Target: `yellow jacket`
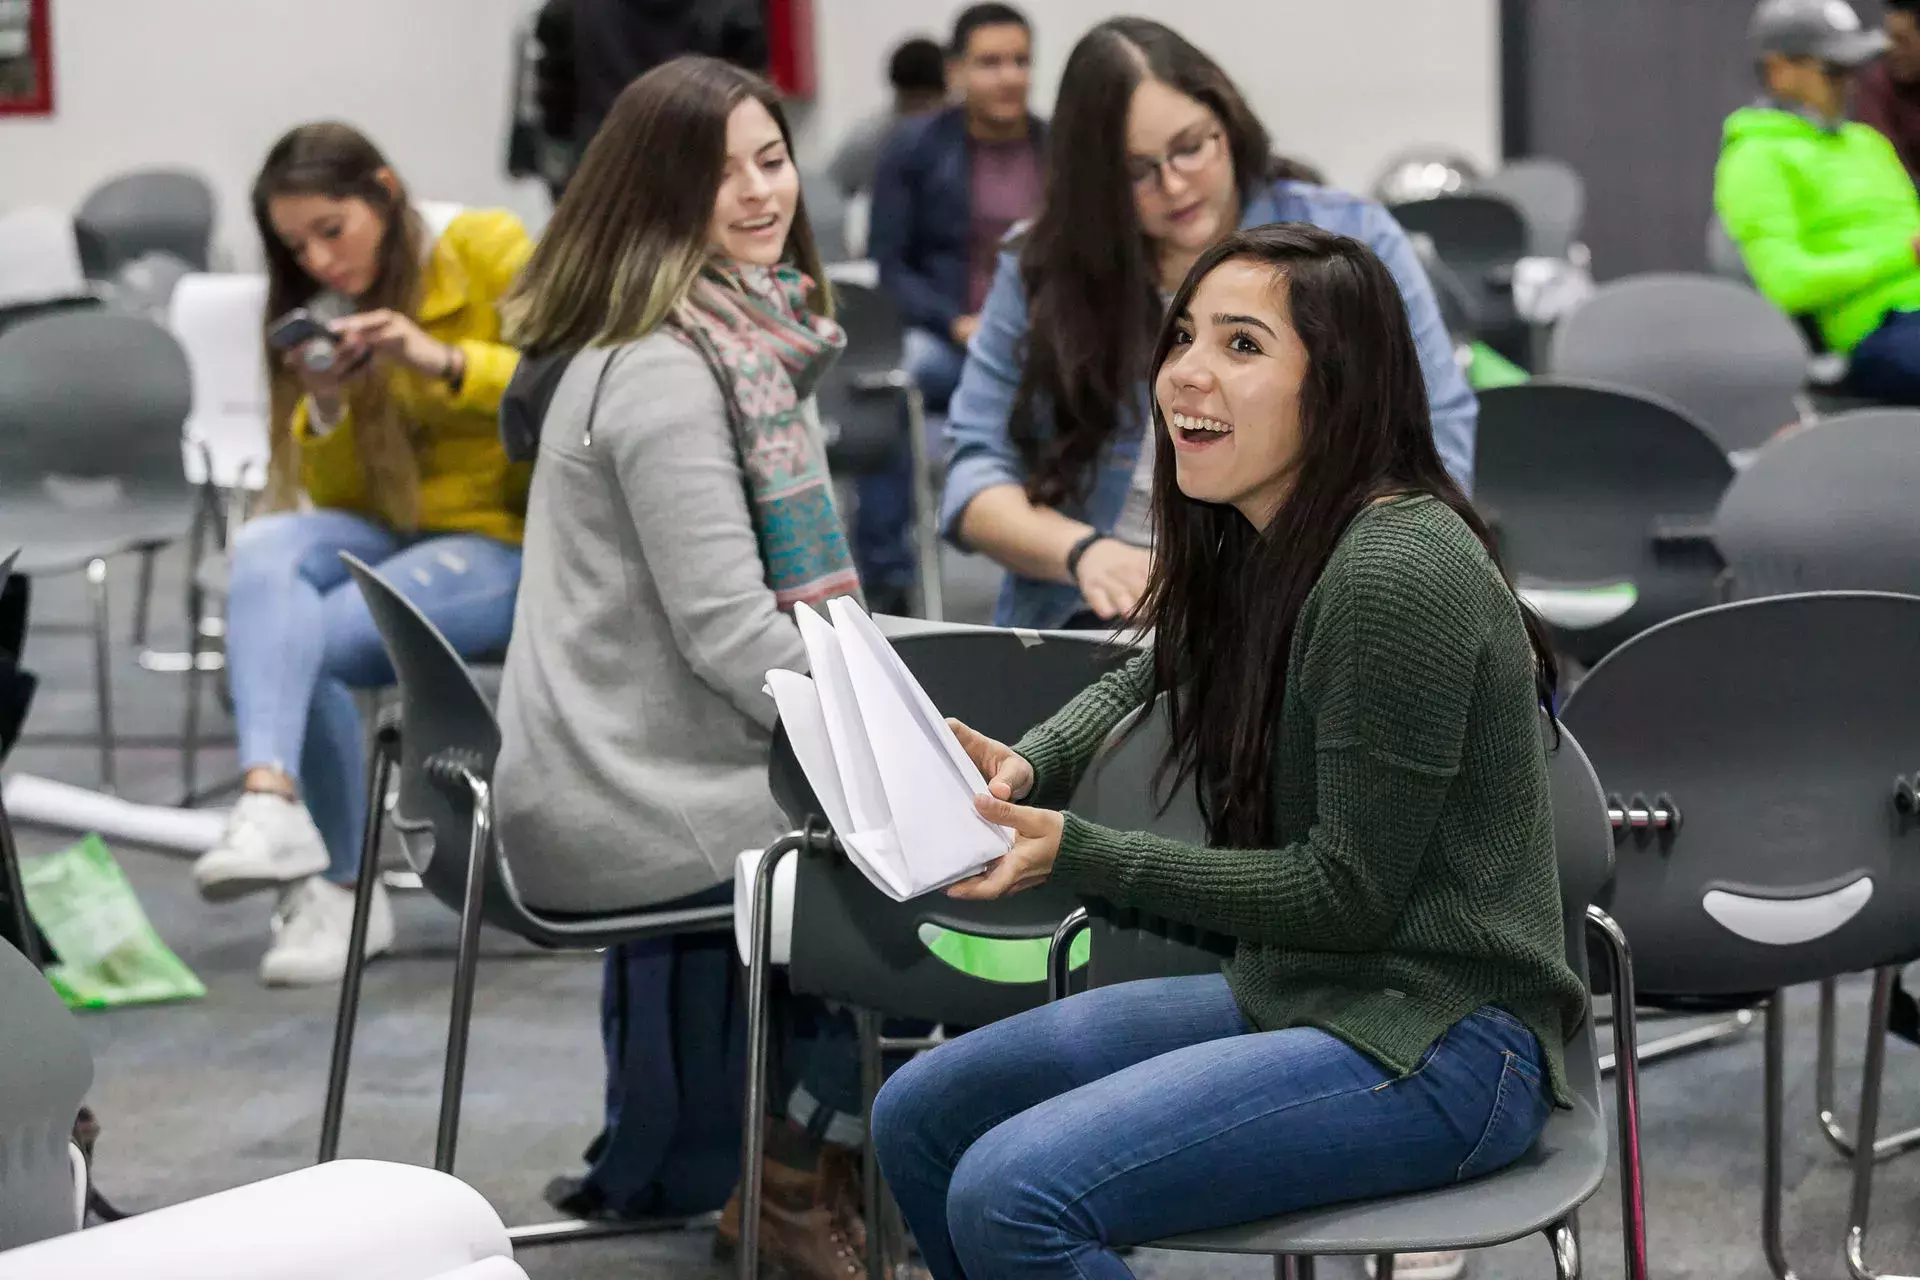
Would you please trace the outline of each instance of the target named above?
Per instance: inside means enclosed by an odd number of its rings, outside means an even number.
[[[465,357],[465,373],[458,393],[441,380],[403,368],[389,370],[390,394],[403,419],[413,425],[419,476],[418,516],[422,532],[473,532],[516,544],[522,540],[531,466],[507,461],[496,424],[500,402],[520,358],[517,351],[502,343],[496,305],[530,255],[532,245],[519,219],[505,210],[475,210],[455,216],[435,243],[421,279],[421,307],[414,319],[433,339],[458,345]],[[349,510],[378,519],[367,499],[351,415],[318,437],[308,427],[308,401],[303,398],[293,418],[293,437],[299,443],[302,483],[316,507]]]

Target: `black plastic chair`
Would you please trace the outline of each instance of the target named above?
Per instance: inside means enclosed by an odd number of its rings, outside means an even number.
[[[1581,235],[1585,205],[1585,185],[1577,170],[1563,160],[1550,157],[1530,157],[1513,160],[1473,183],[1476,191],[1505,198],[1521,212],[1528,231],[1528,251],[1531,255],[1561,258],[1568,257]]]
[[[788,981],[794,991],[842,1002],[865,1012],[969,1026],[995,1021],[1044,1002],[1047,992],[1044,963],[1036,965],[1032,982],[991,982],[965,973],[936,956],[919,936],[924,925],[978,938],[1045,940],[1075,903],[1063,890],[1044,888],[995,903],[964,902],[935,893],[897,904],[870,884],[840,851],[782,730],[776,734],[769,779],[773,795],[799,830],[770,846],[757,869],[751,900],[747,1117],[765,1113],[772,875],[786,853],[798,851]],[[1052,714],[1126,655],[1126,651],[1090,633],[1040,633],[884,619],[882,623],[896,650],[936,706],[987,735],[1009,742]],[[743,1154],[740,1277],[756,1277],[761,1129],[750,1122]],[[869,1275],[884,1275],[876,1166],[868,1152]],[[878,1085],[877,1053],[881,1047],[868,1017],[861,1020],[869,1105]]]
[[[176,170],[152,170],[126,173],[95,188],[84,200],[74,218],[82,265],[90,279],[110,279],[120,267],[150,251],[162,251],[184,261],[196,270],[205,271],[209,266],[216,205],[211,188],[198,174]]]
[[[1529,253],[1529,230],[1521,211],[1502,194],[1463,192],[1392,205],[1390,213],[1410,235],[1430,240],[1439,263],[1459,284],[1459,298],[1468,331],[1524,367],[1533,365],[1530,331],[1516,311],[1512,293],[1513,265]]]
[[[1329,1255],[1373,1255],[1381,1276],[1391,1276],[1392,1254],[1490,1246],[1542,1233],[1551,1245],[1557,1274],[1565,1280],[1581,1274],[1575,1211],[1598,1190],[1606,1169],[1609,1145],[1591,1016],[1565,1047],[1565,1063],[1575,1106],[1553,1112],[1533,1150],[1514,1165],[1486,1177],[1410,1195],[1328,1206],[1256,1222],[1154,1241],[1152,1247],[1204,1252],[1272,1255],[1277,1278],[1310,1275],[1312,1258]],[[1588,974],[1587,939],[1598,942],[1609,960],[1609,982],[1624,1013],[1613,1022],[1614,1056],[1626,1066],[1616,1073],[1614,1103],[1621,1164],[1623,1243],[1628,1280],[1643,1280],[1647,1273],[1634,1056],[1633,965],[1624,934],[1594,902],[1612,872],[1613,847],[1600,788],[1578,742],[1563,730],[1549,760],[1568,963],[1585,979]],[[1133,912],[1116,912],[1097,902],[1065,919],[1052,944],[1053,987],[1057,996],[1069,989],[1065,961],[1080,930],[1093,928],[1088,985],[1216,970],[1231,944]],[[1204,829],[1189,790],[1179,794],[1163,814],[1152,780],[1166,744],[1165,718],[1155,713],[1134,731],[1117,736],[1078,787],[1073,811],[1114,828],[1150,830],[1178,839],[1203,840]]]
[[[936,621],[943,617],[943,597],[940,570],[935,467],[927,446],[921,393],[901,363],[905,328],[894,301],[878,288],[852,283],[835,284],[836,317],[847,333],[846,349],[816,389],[818,404],[828,443],[829,467],[837,477],[851,477],[877,473],[893,465],[903,444],[910,450],[920,616]]]
[[[342,558],[358,583],[397,675],[399,714],[382,716],[369,766],[368,809],[346,971],[343,979],[318,1159],[323,1162],[336,1156],[365,956],[367,921],[378,867],[383,799],[397,762],[400,788],[390,817],[423,887],[461,915],[434,1167],[446,1173],[453,1170],[482,922],[548,948],[588,950],[670,935],[731,930],[732,907],[627,911],[592,917],[553,917],[525,904],[516,890],[509,856],[492,834],[490,780],[499,745],[499,730],[487,697],[458,653],[423,614],[363,562],[343,553]],[[614,1231],[605,1224],[574,1222],[515,1228],[509,1232],[518,1243],[536,1243]],[[676,1225],[662,1220],[643,1229]]]
[[[1633,939],[1641,990],[1646,993],[1745,999],[1766,993],[1764,1249],[1776,1276],[1790,1276],[1780,1235],[1783,1160],[1784,988],[1866,969],[1878,969],[1856,1170],[1872,1168],[1879,1075],[1875,1060],[1887,1028],[1884,992],[1896,966],[1920,949],[1920,815],[1916,813],[1914,725],[1920,722],[1920,686],[1903,675],[1920,667],[1920,598],[1875,592],[1781,596],[1718,606],[1663,623],[1627,642],[1597,665],[1566,701],[1561,715],[1585,746],[1606,789],[1620,848],[1615,878],[1601,902]],[[1852,1228],[1857,1244],[1867,1227],[1863,1184],[1857,1183]]]
[[[78,1025],[34,962],[0,944],[0,1066],[0,1200],[0,1252],[77,1230],[76,1175],[71,1138],[75,1119],[94,1077],[93,1060]]]
[[[1776,441],[1757,451],[1724,494],[1712,524],[1712,539],[1727,563],[1731,598],[1814,590],[1878,590],[1920,595],[1920,525],[1915,522],[1915,497],[1920,494],[1920,410],[1888,408],[1845,413]]]
[[[0,332],[0,546],[20,547],[14,570],[31,578],[84,573],[92,606],[97,733],[81,741],[98,745],[102,784],[111,791],[115,781],[107,594],[108,560],[118,554],[156,549],[185,537],[193,525],[199,496],[184,474],[179,441],[191,400],[191,375],[181,348],[165,330],[143,319],[93,310],[41,316]],[[189,676],[189,699],[198,696],[197,671]]]
[[[1585,380],[1644,392],[1672,402],[1695,417],[1727,453],[1756,448],[1781,429],[1809,416],[1802,394],[1810,357],[1804,339],[1792,321],[1750,288],[1713,276],[1678,273],[1647,273],[1607,282],[1589,301],[1559,322],[1552,335],[1547,370],[1556,378]]]
[[[1725,454],[1683,410],[1648,395],[1591,384],[1540,380],[1481,392],[1474,499],[1494,525],[1503,556],[1526,597],[1554,628],[1557,646],[1587,665],[1628,637],[1661,620],[1713,603],[1720,564],[1706,533],[1713,512],[1734,475]]]
[[[11,920],[11,937],[17,939],[20,951],[36,968],[41,967],[40,937],[27,905],[21,873],[18,850],[9,814],[5,808],[3,790],[0,790],[0,895],[4,895]],[[18,551],[10,551],[0,557],[0,584],[7,582]],[[0,753],[0,763],[4,763],[4,755]]]

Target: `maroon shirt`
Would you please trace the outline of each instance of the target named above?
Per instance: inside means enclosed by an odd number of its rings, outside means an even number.
[[[1876,129],[1890,140],[1910,175],[1920,178],[1920,83],[1903,83],[1894,79],[1888,69],[1886,59],[1882,58],[1861,71],[1856,78],[1854,105],[1856,119]]]
[[[1036,146],[1030,137],[998,143],[969,138],[970,182],[969,270],[966,314],[978,314],[990,289],[1002,240],[1013,225],[1032,216],[1037,211],[1042,183]]]

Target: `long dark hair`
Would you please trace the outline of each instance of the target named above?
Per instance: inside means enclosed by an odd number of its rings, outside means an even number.
[[[277,234],[269,213],[275,197],[302,195],[364,200],[385,223],[375,279],[366,294],[352,301],[359,310],[389,309],[412,315],[418,310],[424,230],[405,189],[376,145],[353,127],[338,122],[316,122],[294,128],[271,146],[251,191],[252,212],[262,245],[268,283],[266,323],[313,301],[322,289]],[[366,379],[347,394],[355,420],[355,443],[373,505],[397,528],[412,528],[416,515],[418,476],[411,438],[391,403],[385,378]],[[299,492],[299,462],[290,424],[302,391],[279,354],[269,348],[267,362],[270,373],[270,449],[267,497],[271,509],[291,508]]]
[[[1307,353],[1308,369],[1300,391],[1300,443],[1288,496],[1266,529],[1257,529],[1233,507],[1195,501],[1179,491],[1174,448],[1155,397],[1153,507],[1156,537],[1152,571],[1134,619],[1155,630],[1153,689],[1168,696],[1171,740],[1160,778],[1175,774],[1174,788],[1193,778],[1213,842],[1227,847],[1263,847],[1273,842],[1272,763],[1291,645],[1299,613],[1347,527],[1368,504],[1388,496],[1425,494],[1453,509],[1498,562],[1491,533],[1444,467],[1433,442],[1425,382],[1399,290],[1384,264],[1361,242],[1304,224],[1274,224],[1236,233],[1199,257],[1169,308],[1151,359],[1157,372],[1173,346],[1176,317],[1188,309],[1199,282],[1224,261],[1247,260],[1270,266],[1283,279],[1289,318]],[[1550,708],[1559,673],[1544,628],[1523,604],[1520,611],[1536,658],[1537,697]]]
[[[1028,349],[1010,420],[1010,434],[1025,460],[1031,501],[1052,507],[1084,496],[1095,460],[1123,417],[1130,417],[1162,310],[1153,254],[1138,223],[1127,166],[1126,125],[1131,96],[1142,80],[1155,79],[1207,105],[1221,121],[1243,207],[1276,178],[1318,178],[1301,164],[1272,156],[1268,134],[1230,78],[1210,58],[1170,28],[1145,18],[1121,17],[1097,25],[1075,45],[1067,60],[1048,133],[1043,202],[1021,249],[1021,271],[1029,302]],[[1043,404],[1051,411],[1052,433],[1042,433],[1035,411]]]
[[[659,326],[678,308],[709,258],[708,232],[725,167],[727,120],[735,108],[751,98],[765,106],[792,151],[792,134],[777,93],[762,77],[716,58],[690,54],[662,64],[623,89],[592,141],[522,274],[501,305],[506,339],[536,355],[637,340]],[[784,255],[816,282],[810,304],[817,313],[831,314],[831,302],[802,195],[797,201]]]

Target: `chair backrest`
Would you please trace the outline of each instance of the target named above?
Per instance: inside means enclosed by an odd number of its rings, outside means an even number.
[[[1528,232],[1528,252],[1536,256],[1565,257],[1579,238],[1584,216],[1585,186],[1578,172],[1566,162],[1552,157],[1530,157],[1512,161],[1473,184],[1476,191],[1504,197],[1522,212]]]
[[[1074,904],[1069,894],[1050,885],[995,902],[965,902],[936,893],[898,904],[886,898],[839,851],[802,855],[796,878],[789,979],[795,989],[881,1012],[976,1026],[1041,1003],[1045,998],[1045,941]],[[921,623],[909,628],[888,627],[894,647],[936,706],[988,735],[1009,742],[1049,716],[1123,657],[1125,651],[1084,633],[1042,633]],[[1031,981],[989,981],[962,971],[928,948],[937,930],[973,938],[1030,940]],[[797,827],[821,812],[782,732],[778,733],[769,775],[774,797]]]
[[[1678,545],[1655,538],[1657,530],[1677,524],[1705,525],[1734,475],[1725,453],[1685,411],[1650,396],[1602,386],[1543,379],[1481,392],[1474,499],[1492,518],[1505,563],[1523,585],[1586,588],[1632,584],[1635,606],[1573,645],[1589,660],[1650,622],[1714,602],[1718,560],[1704,543]]]
[[[73,222],[68,214],[45,206],[27,206],[0,213],[0,307],[88,296],[90,289],[82,268]]]
[[[1195,795],[1190,786],[1169,797],[1153,780],[1168,743],[1167,718],[1156,709],[1115,732],[1073,795],[1072,810],[1084,818],[1120,830],[1145,830],[1176,840],[1205,844],[1206,836]],[[1556,852],[1568,961],[1584,979],[1587,975],[1584,922],[1585,909],[1596,900],[1613,871],[1613,845],[1600,786],[1579,743],[1562,727],[1558,745],[1548,750]],[[1134,911],[1119,912],[1104,904],[1088,904],[1094,919],[1088,982],[1096,987],[1141,978],[1217,971],[1223,958],[1232,954],[1232,941]]]
[[[1392,205],[1390,212],[1408,233],[1429,236],[1440,259],[1463,273],[1508,266],[1528,252],[1528,230],[1522,211],[1505,196],[1482,191],[1470,191]]]
[[[904,326],[894,301],[878,288],[848,282],[835,285],[836,316],[848,336],[844,353],[823,378],[817,392],[822,421],[828,432],[830,468],[839,475],[863,475],[886,469],[907,442],[900,395],[875,388],[902,368]]]
[[[1716,215],[1709,215],[1705,235],[1705,257],[1710,271],[1715,275],[1736,283],[1751,286],[1751,276],[1739,247]]]
[[[1920,496],[1920,409],[1890,408],[1847,412],[1771,443],[1756,452],[1725,493],[1713,522],[1713,540],[1730,568],[1732,593],[1741,598],[1785,592],[1850,589],[1893,591],[1920,596],[1920,526],[1915,517],[1916,498]]]
[[[1920,699],[1920,598],[1880,593],[1815,593],[1721,605],[1669,621],[1630,640],[1595,666],[1564,703],[1562,718],[1579,736],[1617,809],[1678,812],[1678,824],[1622,832],[1614,881],[1603,903],[1632,941],[1636,978],[1642,992],[1709,995],[1762,992],[1911,957],[1920,938],[1920,823],[1912,793]]]
[[[269,392],[262,336],[266,295],[266,277],[253,274],[191,274],[180,279],[170,301],[168,325],[186,353],[192,376],[192,408],[186,426],[189,477],[199,483],[210,476],[222,488],[261,487],[269,450]]]
[[[19,490],[38,486],[49,477],[114,478],[128,491],[185,493],[187,484],[181,467],[180,438],[191,400],[191,377],[186,359],[176,341],[162,328],[144,319],[98,311],[77,311],[26,320],[0,333],[0,487]]]
[[[10,945],[0,941],[0,1252],[75,1230],[73,1173],[68,1150],[74,1121],[94,1077],[91,1056],[77,1024],[42,974]]]
[[[1709,275],[1652,273],[1610,281],[1554,328],[1547,369],[1555,377],[1595,381],[1650,393],[1676,403],[1699,420],[1725,451],[1755,448],[1784,426],[1797,422],[1810,352],[1795,324],[1756,291]]]
[[[168,252],[203,272],[209,265],[216,204],[210,187],[198,174],[175,170],[152,170],[124,174],[103,184],[86,196],[73,220],[78,230],[82,263],[90,278],[107,279],[123,264],[151,250]]]

